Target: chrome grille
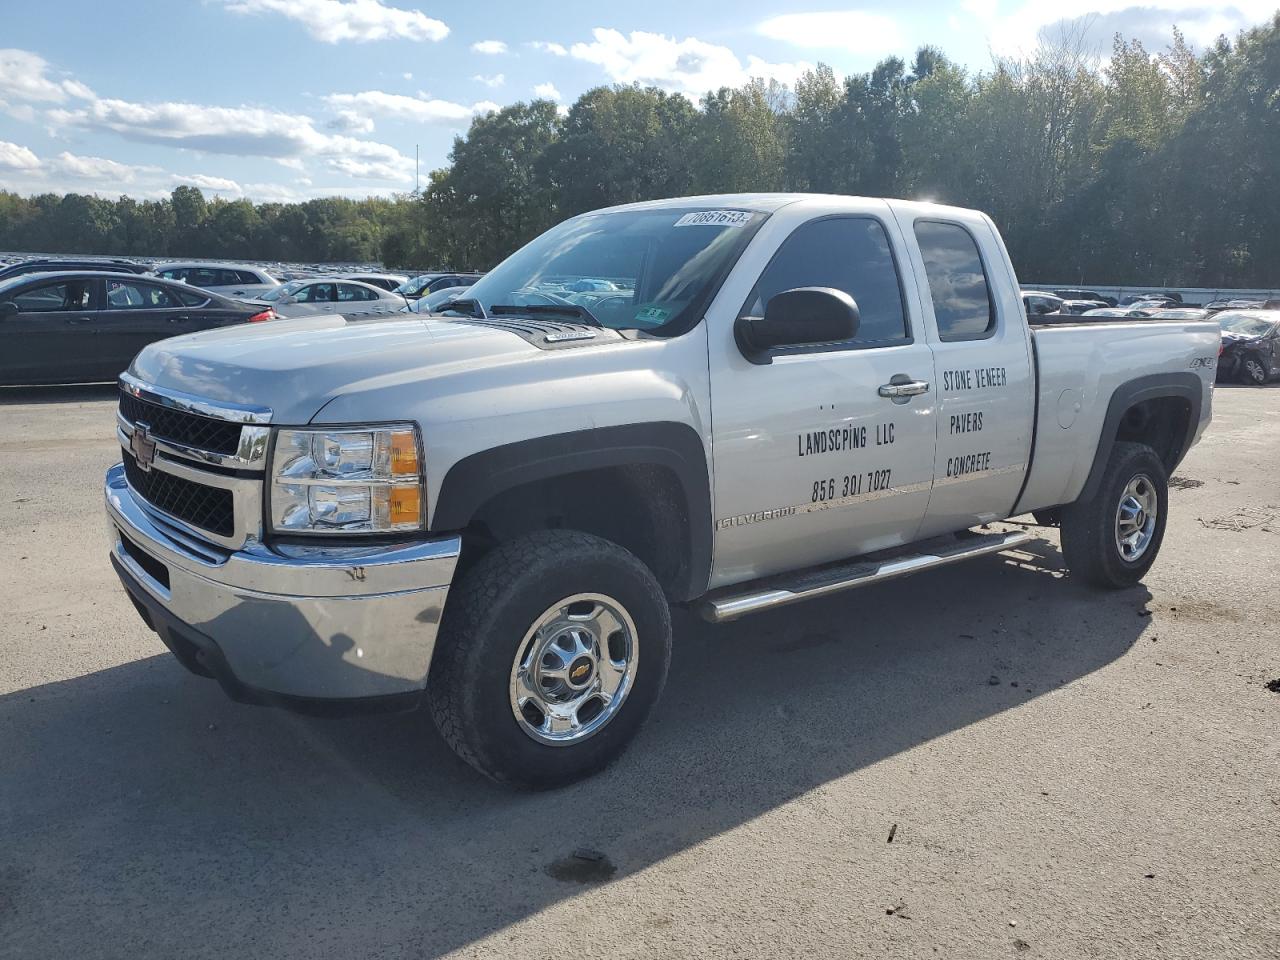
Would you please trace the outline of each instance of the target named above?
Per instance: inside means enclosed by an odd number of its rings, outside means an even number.
[[[240,444],[242,425],[182,411],[143,399],[121,389],[119,405],[119,413],[131,423],[145,422],[148,426],[149,433],[156,438],[211,452],[228,455],[236,455]]]
[[[209,549],[237,549],[262,538],[264,475],[271,409],[263,407],[212,401],[145,383],[128,373],[120,377],[121,396],[117,413],[117,436],[120,443],[126,480],[135,497],[183,532],[210,545]],[[149,445],[155,452],[149,463],[139,464],[133,450],[145,455]],[[135,436],[145,423],[146,439],[135,445]]]
[[[230,537],[235,532],[233,495],[231,490],[208,486],[156,469],[142,471],[129,449],[122,449],[126,478],[131,488],[146,501],[165,513],[184,522],[222,537]]]

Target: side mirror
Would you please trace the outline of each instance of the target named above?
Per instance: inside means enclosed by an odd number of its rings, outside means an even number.
[[[0,302],[0,319],[5,319],[19,313],[19,307],[15,302],[11,301]]]
[[[740,317],[735,325],[735,337],[744,356],[753,363],[770,363],[769,351],[778,347],[841,342],[856,336],[860,321],[858,305],[850,295],[837,289],[824,287],[802,287],[778,293],[768,301],[762,318]]]

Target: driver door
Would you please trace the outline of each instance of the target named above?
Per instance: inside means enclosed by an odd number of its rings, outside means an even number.
[[[859,305],[860,321],[856,337],[846,342],[777,348],[767,363],[751,363],[739,352],[730,329],[719,349],[714,344],[711,381],[715,507],[713,587],[848,557],[912,541],[926,512],[932,484],[936,425],[932,352],[923,335],[915,297],[907,297],[898,264],[908,262],[897,225],[884,209],[874,214],[825,216],[798,224],[767,265],[743,307],[744,315],[760,316],[771,296],[796,287],[830,287],[848,293]],[[884,396],[903,384],[912,384],[907,396]]]

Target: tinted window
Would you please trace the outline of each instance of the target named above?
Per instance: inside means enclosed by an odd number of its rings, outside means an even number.
[[[877,220],[859,217],[840,217],[809,222],[796,229],[787,239],[766,269],[749,300],[748,315],[762,316],[769,299],[783,291],[799,287],[831,287],[848,293],[859,304],[860,324],[854,343],[868,343],[903,340],[908,334],[897,271],[884,229]]]
[[[158,272],[160,278],[181,281],[187,281],[190,271],[184,269],[169,269]]]
[[[167,290],[148,284],[113,279],[106,281],[107,288],[106,309],[143,309],[170,308],[180,305],[175,298],[170,296]]]
[[[62,281],[53,283],[47,283],[29,288],[9,298],[16,303],[21,312],[43,312],[83,310],[88,308],[90,303],[90,286],[88,281]]]
[[[244,271],[233,272],[237,278],[236,282],[240,284],[260,284],[264,281],[253,273]]]
[[[325,283],[317,283],[304,286],[296,295],[297,301],[306,303],[317,302],[333,302],[336,298],[333,284]]]
[[[211,299],[207,296],[197,291],[177,290],[169,290],[169,294],[179,300],[183,305],[190,306],[200,306],[206,303]]]
[[[338,300],[343,302],[364,301],[376,299],[376,294],[361,287],[358,287],[352,284],[337,284]]]
[[[976,243],[968,231],[958,225],[928,221],[917,221],[914,228],[925,266],[939,335],[942,340],[954,340],[980,336],[994,328],[995,314],[984,270]]]

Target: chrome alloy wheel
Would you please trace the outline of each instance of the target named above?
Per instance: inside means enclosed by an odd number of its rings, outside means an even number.
[[[1267,376],[1266,371],[1261,362],[1257,359],[1253,357],[1247,357],[1244,362],[1244,368],[1251,381],[1256,384],[1262,384],[1266,382]]]
[[[1131,479],[1124,489],[1117,508],[1115,524],[1116,544],[1123,560],[1132,563],[1141,558],[1148,548],[1154,535],[1158,514],[1158,499],[1154,483],[1144,474],[1138,474]]]
[[[638,660],[637,627],[621,603],[601,594],[579,594],[563,599],[546,610],[535,622],[518,647],[510,677],[510,703],[517,723],[532,739],[552,746],[573,745],[593,735],[615,717],[634,684]]]

